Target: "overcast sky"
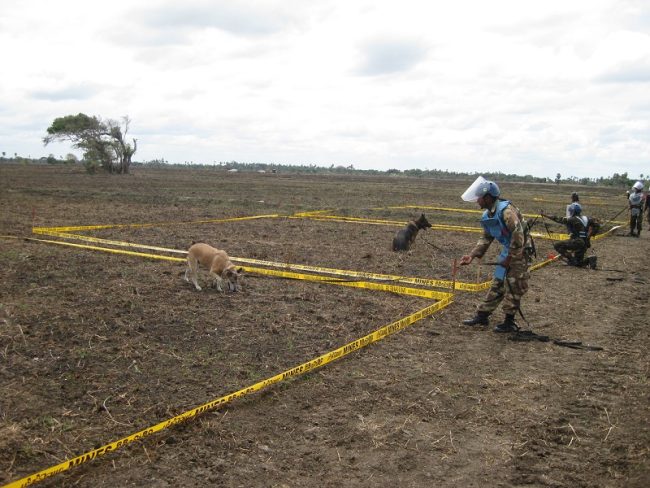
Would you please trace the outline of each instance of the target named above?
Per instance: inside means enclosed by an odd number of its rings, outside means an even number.
[[[632,177],[650,174],[650,2],[646,0],[491,0],[456,0],[452,2],[398,0],[140,1],[4,0],[0,1],[0,152],[36,157],[67,154],[71,148],[58,142],[45,148],[40,140],[55,117],[80,113],[115,119],[127,115],[132,119],[130,135],[138,139],[137,162],[161,158],[174,162],[210,163],[226,161],[355,166],[362,169],[421,168],[479,172],[484,168],[525,175],[595,177],[627,172]]]

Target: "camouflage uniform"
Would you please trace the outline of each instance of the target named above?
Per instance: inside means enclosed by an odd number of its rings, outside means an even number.
[[[515,315],[519,308],[521,299],[528,289],[530,257],[526,249],[526,237],[524,232],[522,216],[518,209],[512,205],[508,205],[503,211],[502,217],[507,230],[511,236],[508,253],[511,258],[505,280],[494,278],[491,283],[491,287],[484,299],[477,307],[477,312],[491,314],[498,306],[503,301],[502,308],[506,315]],[[475,258],[481,258],[487,251],[494,237],[485,231],[469,255]],[[496,209],[496,201],[492,208],[488,210],[488,215],[492,218]]]
[[[560,217],[549,215],[547,217],[557,223],[565,225],[569,232],[569,239],[560,241],[553,243],[554,249],[567,260],[569,264],[577,266],[586,266],[590,260],[585,259],[585,253],[590,246],[589,237],[589,218],[585,216],[582,217],[575,215],[568,217]]]
[[[644,200],[644,194],[640,191],[635,191],[629,195],[629,205],[630,219],[629,223],[630,227],[630,235],[639,237],[642,229],[642,224]]]

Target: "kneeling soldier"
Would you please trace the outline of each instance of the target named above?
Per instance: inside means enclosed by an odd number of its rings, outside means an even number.
[[[590,245],[591,230],[590,219],[586,216],[581,215],[582,209],[579,203],[572,203],[568,209],[569,217],[558,217],[546,214],[542,211],[540,215],[560,224],[566,225],[569,235],[569,239],[556,242],[553,244],[554,248],[560,255],[566,259],[569,265],[581,267],[588,266],[592,268],[596,268],[596,257],[585,258],[585,254]]]

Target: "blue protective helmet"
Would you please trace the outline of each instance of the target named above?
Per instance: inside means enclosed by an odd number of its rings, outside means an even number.
[[[582,208],[580,204],[578,203],[573,203],[568,207],[569,215],[572,216],[577,216],[581,215]]]
[[[477,188],[475,196],[478,198],[482,197],[486,195],[490,195],[496,199],[500,194],[500,190],[497,184],[492,181],[487,180]]]

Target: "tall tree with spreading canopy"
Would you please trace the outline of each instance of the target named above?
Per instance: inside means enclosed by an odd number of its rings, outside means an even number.
[[[83,150],[85,163],[87,168],[93,168],[98,165],[108,172],[116,174],[128,174],[132,158],[137,149],[137,140],[133,138],[133,145],[125,141],[131,121],[128,116],[124,116],[121,123],[110,119],[104,120],[95,116],[90,117],[82,113],[56,118],[47,130],[47,135],[42,139],[45,145],[55,141],[71,141],[73,147]]]

